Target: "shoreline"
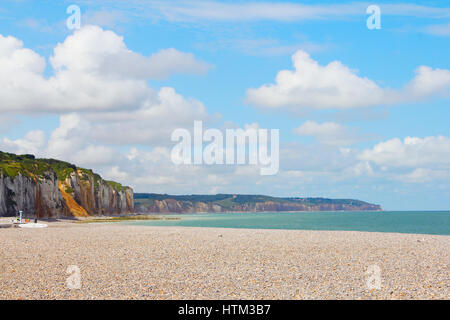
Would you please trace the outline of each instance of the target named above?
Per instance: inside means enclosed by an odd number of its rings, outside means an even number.
[[[201,214],[223,214],[246,213],[322,213],[331,212],[335,213],[342,212],[384,212],[387,210],[347,210],[325,211],[317,211],[310,210],[312,211],[308,211],[304,210],[306,211],[231,211],[209,212],[157,212],[143,213],[139,213],[137,214],[146,215],[166,215],[164,214],[171,215],[187,215],[192,214],[190,215]]]
[[[331,232],[358,232],[365,233],[388,234],[410,235],[423,236],[439,236],[450,237],[450,234],[430,233],[405,232],[395,231],[381,231],[342,229],[298,229],[276,228],[247,227],[211,226],[170,225],[147,225],[131,224],[129,223],[136,222],[169,221],[181,221],[181,218],[171,217],[169,216],[177,215],[181,216],[185,214],[176,214],[168,215],[168,217],[161,217],[165,214],[157,215],[141,215],[137,214],[131,216],[127,215],[121,216],[116,215],[112,216],[98,216],[80,217],[44,218],[38,219],[38,223],[41,222],[48,224],[49,227],[63,225],[65,226],[75,224],[75,225],[86,224],[100,225],[105,224],[114,224],[122,226],[157,227],[158,228],[188,228],[211,229],[252,230],[266,230],[289,231],[308,231]],[[17,226],[10,221],[12,217],[0,217],[0,229],[16,228]],[[205,213],[213,215],[216,213]],[[448,212],[446,211],[435,211],[438,212]],[[194,216],[198,214],[189,214]],[[34,223],[33,221],[28,223]]]
[[[450,236],[433,235],[344,231],[257,229],[238,229],[228,228],[139,226],[108,223],[80,224],[60,221],[50,222],[48,228],[39,230],[15,228],[0,229],[0,299],[7,299],[373,299],[450,299],[448,277]],[[380,267],[382,284],[380,289],[367,289],[368,268],[375,265]],[[76,266],[80,269],[81,289],[69,289],[66,283],[71,274],[67,272],[69,266]]]

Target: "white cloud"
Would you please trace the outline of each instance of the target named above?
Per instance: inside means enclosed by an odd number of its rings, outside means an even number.
[[[135,143],[151,145],[164,145],[170,142],[171,132],[177,128],[191,128],[195,120],[209,121],[215,118],[209,114],[204,106],[200,101],[193,99],[187,99],[175,92],[174,88],[164,87],[156,94],[155,101],[151,104],[147,104],[136,110],[128,112],[123,111],[97,114],[87,114],[82,117],[92,123],[90,134],[92,139],[106,143],[115,144],[126,144]]]
[[[143,192],[176,193],[207,193],[211,191],[222,193],[262,193],[284,195],[311,195],[328,196],[332,194],[341,194],[341,188],[346,188],[354,196],[355,184],[380,187],[393,180],[413,184],[447,180],[450,176],[450,137],[407,138],[403,141],[394,139],[376,144],[373,148],[361,151],[353,148],[342,148],[331,145],[305,145],[298,143],[285,143],[280,146],[280,172],[274,176],[260,176],[258,167],[254,166],[182,165],[178,166],[172,163],[170,146],[118,148],[100,143],[94,143],[90,134],[93,125],[76,114],[63,115],[58,128],[54,129],[47,142],[42,132],[30,132],[25,137],[13,141],[5,139],[0,140],[0,150],[18,153],[33,153],[41,157],[52,157],[71,162],[79,166],[90,168],[99,173],[105,178],[117,181],[134,187],[135,191]],[[257,126],[251,123],[248,127]]]
[[[71,162],[81,165],[85,167],[90,168],[96,166],[109,165],[113,162],[116,157],[121,157],[120,153],[116,148],[100,145],[89,144],[82,149],[78,150],[73,150],[73,154],[69,156]],[[64,157],[68,157],[67,153]]]
[[[366,8],[372,3],[364,2],[351,2],[344,4],[318,5],[308,5],[291,2],[254,2],[226,3],[214,1],[172,1],[169,3],[166,1],[154,1],[150,3],[143,3],[140,1],[133,1],[141,8],[148,6],[152,9],[153,15],[171,21],[229,21],[233,22],[266,20],[271,21],[285,21],[289,22],[294,21],[336,19],[344,18],[350,16],[364,16]],[[380,4],[382,14],[404,16],[416,16],[432,18],[444,18],[450,16],[450,8],[435,7],[409,4]]]
[[[86,134],[90,129],[90,125],[77,114],[68,114],[60,117],[60,123],[59,127],[52,131],[48,144],[48,154],[53,157],[61,159],[67,159],[68,155],[72,155],[82,149],[85,143]]]
[[[450,70],[446,69],[435,69],[425,66],[421,66],[416,69],[416,75],[405,87],[403,91],[395,93],[394,101],[396,102],[418,100],[439,94],[445,97],[450,97]]]
[[[404,182],[413,183],[422,183],[431,181],[442,180],[446,180],[450,179],[450,171],[442,170],[436,170],[424,168],[418,168],[407,174],[399,175],[395,176],[396,179]]]
[[[431,181],[448,180],[450,177],[450,138],[442,136],[433,136],[424,138],[412,137],[406,137],[403,141],[397,138],[391,139],[377,144],[372,148],[363,151],[356,157],[364,163],[369,163],[374,169],[374,175],[385,178],[410,183],[422,183]]]
[[[46,141],[45,133],[40,130],[34,130],[29,132],[22,138],[14,140],[9,139],[5,137],[5,138],[0,139],[0,149],[3,151],[19,154],[33,154],[37,155],[42,154],[42,149],[45,145]]]
[[[113,166],[106,172],[105,176],[109,179],[113,180],[114,181],[124,181],[128,179],[129,177],[129,175],[125,172],[121,171],[118,166]]]
[[[345,169],[345,173],[351,175],[349,176],[353,176],[353,175],[358,177],[363,176],[375,176],[374,170],[368,161],[363,161],[365,162],[360,162],[356,164]]]
[[[280,146],[280,169],[286,171],[299,171],[311,173],[322,174],[330,176],[339,174],[348,167],[354,165],[359,161],[356,158],[357,150],[340,148],[336,146],[321,144],[307,145],[299,143],[285,143]]]
[[[330,4],[302,4],[295,1],[222,1],[202,0],[154,0],[150,1],[138,0],[119,1],[115,0],[102,0],[103,7],[113,7],[133,19],[143,19],[152,21],[163,20],[178,22],[192,22],[196,23],[207,22],[237,22],[268,21],[295,22],[309,20],[329,20],[346,19],[353,17],[360,18],[365,15],[366,8],[373,3],[349,1],[348,3]],[[379,4],[383,15],[423,17],[435,19],[450,17],[450,8],[402,3],[396,4]],[[89,0],[82,0],[83,6],[97,6],[99,1]]]
[[[325,122],[321,124],[314,121],[308,120],[299,127],[294,129],[293,133],[304,136],[312,136],[316,138],[320,143],[339,146],[340,145],[350,145],[362,141],[369,137],[360,133],[356,130],[352,130],[338,123],[332,122]]]
[[[268,108],[287,108],[291,110],[298,110],[304,108],[327,109],[334,108],[343,109],[400,103],[421,100],[434,95],[442,95],[446,96],[450,94],[450,70],[444,69],[434,69],[424,66],[417,68],[415,77],[401,90],[393,90],[380,88],[373,80],[359,76],[352,70],[338,61],[334,61],[325,66],[321,66],[304,51],[299,50],[292,57],[295,70],[283,70],[277,73],[275,84],[264,85],[256,89],[247,89],[246,101],[253,105]]]
[[[424,30],[426,34],[427,33],[434,35],[441,36],[450,36],[450,23],[446,23],[448,24],[441,24],[427,26]]]
[[[178,73],[204,74],[211,66],[204,62],[197,61],[193,54],[181,52],[172,48],[166,49],[147,57],[128,49],[123,41],[123,37],[119,36],[111,31],[106,31],[97,26],[86,26],[73,34],[67,37],[64,42],[57,45],[54,50],[54,54],[50,59],[52,65],[55,70],[66,70],[94,74],[99,74],[104,76],[137,79],[161,79],[166,78],[172,74]]]
[[[410,137],[406,137],[403,141],[397,138],[391,139],[377,144],[371,149],[364,150],[359,157],[360,159],[372,162],[380,166],[399,167],[419,167],[442,168],[450,169],[450,138],[442,136],[431,136],[426,138]]]
[[[381,89],[370,79],[358,77],[354,72],[337,60],[325,66],[321,66],[309,56],[306,52],[299,50],[292,57],[295,71],[286,70],[280,71],[277,75],[275,80],[276,84],[265,85],[257,89],[249,89],[247,92],[247,101],[252,104],[270,108],[277,108],[286,106],[291,107],[311,107],[320,109],[331,108],[349,108],[373,104],[374,101],[378,102],[382,101],[383,93]]]
[[[260,176],[259,166],[184,165],[178,166],[171,161],[171,151],[170,146],[143,147],[119,148],[93,141],[92,130],[96,123],[90,123],[81,116],[76,114],[61,115],[59,126],[52,131],[48,140],[43,137],[37,141],[31,138],[41,136],[35,132],[31,132],[23,138],[13,142],[0,140],[0,150],[18,153],[33,153],[40,157],[50,157],[70,162],[82,167],[91,168],[107,179],[111,179],[134,187],[136,191],[159,192],[188,193],[193,190],[197,193],[206,193],[213,189],[219,192],[231,192],[252,193],[256,192],[255,185],[265,188],[273,183],[280,185],[293,185],[313,181],[317,178],[326,179],[330,177],[334,179],[341,175],[341,169],[357,161],[336,149],[309,147],[298,145],[281,147],[283,156],[286,173],[282,169],[276,177],[269,178]],[[289,175],[294,170],[302,173],[302,177]],[[259,126],[255,123],[246,125],[246,129]],[[242,185],[242,181],[249,182]]]
[[[310,19],[319,19],[328,16],[342,16],[349,13],[355,14],[358,10],[359,6],[349,5],[325,6],[313,6],[291,3],[256,2],[246,3],[224,3],[212,1],[196,1],[168,3],[164,1],[156,1],[151,4],[152,8],[158,10],[159,16],[171,21],[198,21],[202,20],[213,21],[240,21],[263,20],[286,21],[292,21]]]
[[[43,74],[46,64],[45,60],[32,50],[24,48],[21,41],[13,37],[0,36],[0,67],[2,74],[0,81],[0,98],[2,102],[0,109],[5,112],[52,112],[126,110],[136,109],[152,103],[156,97],[154,90],[147,86],[147,79],[155,79],[164,78],[174,73],[204,73],[210,67],[206,63],[197,61],[192,54],[180,52],[174,49],[162,50],[149,58],[128,49],[120,36],[111,31],[106,31],[96,26],[85,26],[56,46],[53,55],[50,59],[55,74],[47,79]]]
[[[46,153],[46,156],[74,163],[80,166],[88,167],[106,165],[111,163],[115,158],[119,156],[119,152],[115,148],[95,143],[91,134],[92,124],[87,121],[77,114],[74,113],[60,116],[60,126],[53,130],[48,141],[40,153]]]

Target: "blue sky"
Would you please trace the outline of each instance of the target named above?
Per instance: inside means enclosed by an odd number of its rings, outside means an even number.
[[[0,150],[19,153],[30,152],[42,156],[59,158],[92,168],[104,176],[133,186],[136,191],[175,193],[258,193],[282,196],[314,196],[356,198],[380,204],[386,209],[401,210],[450,209],[450,58],[450,8],[447,1],[379,1],[375,3],[322,1],[283,2],[215,1],[23,1],[2,1],[0,8],[0,48],[14,48],[0,51],[2,112],[0,116]],[[281,153],[279,175],[261,178],[253,168],[211,166],[207,167],[173,167],[167,157],[171,147],[170,132],[177,127],[191,128],[194,120],[204,120],[213,128],[242,127],[256,123],[260,128],[280,128]],[[79,67],[79,63],[102,63],[101,58],[111,53],[108,44],[125,46],[126,50],[145,59],[161,51],[158,63],[149,65],[138,77],[132,66],[142,60],[127,60],[114,71],[115,83],[97,66]],[[72,4],[79,5],[82,14],[80,30],[68,30],[66,8]],[[379,5],[381,12],[381,29],[368,30],[366,8],[371,4]],[[88,89],[83,79],[93,79],[93,87],[104,88],[95,102],[82,100]],[[65,87],[80,91],[67,104],[49,89]],[[38,66],[42,58],[46,65],[35,82],[24,66],[24,60]],[[123,91],[128,100],[115,104],[121,93],[114,88],[128,81],[131,90]],[[285,84],[276,83],[275,77],[284,69],[292,74]],[[21,90],[9,91],[7,86],[18,83]],[[60,62],[61,70],[53,66],[51,56]],[[305,69],[321,66],[309,76]],[[7,42],[8,35],[23,42]],[[118,95],[113,99],[107,93],[110,89]],[[164,49],[176,49],[175,57]],[[295,70],[293,59],[303,67]],[[56,54],[55,48],[58,44],[64,49]],[[148,95],[145,103],[139,100],[143,94]],[[71,54],[74,47],[83,55]],[[73,70],[74,74],[64,74],[64,69]],[[151,68],[161,68],[159,76]],[[330,63],[339,67],[325,69]],[[100,44],[98,39],[112,38]],[[338,92],[352,92],[349,97]],[[30,60],[21,57],[30,54]]]

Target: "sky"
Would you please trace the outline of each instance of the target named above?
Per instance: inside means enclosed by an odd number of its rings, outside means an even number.
[[[136,192],[179,194],[235,193],[309,197],[354,198],[378,204],[386,210],[450,210],[450,7],[448,1],[382,1],[374,2],[340,1],[144,1],[138,0],[58,1],[5,0],[0,3],[0,151],[61,159],[92,169],[104,177],[133,187]],[[276,175],[262,176],[257,165],[176,165],[171,160],[171,134],[177,127],[192,130],[194,121],[202,121],[208,128],[263,128],[280,130],[280,169]],[[71,15],[66,9],[76,4],[81,10],[81,28],[69,29],[66,22]],[[369,29],[367,22],[371,15],[366,10],[372,4],[380,8],[380,28]]]

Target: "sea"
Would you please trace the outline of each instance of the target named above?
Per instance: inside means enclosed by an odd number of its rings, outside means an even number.
[[[341,211],[337,212],[273,212],[255,213],[251,212],[241,213],[208,213],[186,214],[175,214],[157,215],[164,220],[125,221],[121,223],[136,225],[161,226],[202,227],[227,228],[270,229],[303,230],[334,230],[380,232],[407,233],[441,235],[450,235],[450,211],[380,211],[372,212],[366,211],[360,212],[354,211],[348,212]]]

